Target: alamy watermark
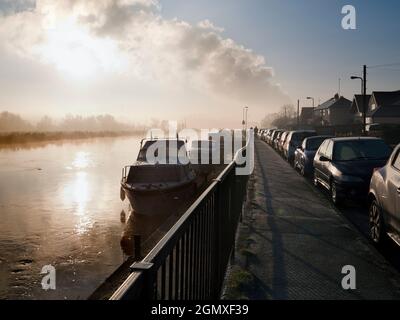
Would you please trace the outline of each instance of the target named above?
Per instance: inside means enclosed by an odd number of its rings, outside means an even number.
[[[347,5],[343,6],[341,13],[345,16],[342,18],[341,25],[344,30],[353,30],[357,29],[357,23],[356,12],[356,8],[352,5]]]
[[[347,265],[343,267],[341,273],[345,275],[342,279],[341,285],[344,290],[356,290],[356,270],[354,266],[350,265]]]
[[[42,279],[41,283],[43,291],[44,290],[56,290],[56,270],[54,266],[50,265],[46,265],[42,267],[41,274],[45,274],[45,275]]]

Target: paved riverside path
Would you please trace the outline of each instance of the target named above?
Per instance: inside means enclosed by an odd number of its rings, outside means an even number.
[[[386,262],[380,254],[330,203],[315,187],[301,176],[270,147],[256,138],[255,145],[255,170],[249,182],[248,198],[242,224],[240,224],[236,247],[235,262],[228,272],[223,298],[230,299],[242,298],[257,299],[400,299],[400,274]],[[345,291],[342,287],[342,268],[346,265],[353,265],[356,270],[356,290]]]

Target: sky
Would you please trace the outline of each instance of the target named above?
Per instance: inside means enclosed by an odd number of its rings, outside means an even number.
[[[312,106],[306,96],[314,96],[316,103],[328,99],[339,91],[339,78],[341,78],[341,94],[350,99],[360,91],[360,81],[349,80],[351,75],[361,75],[363,63],[368,65],[368,90],[400,90],[400,24],[397,17],[400,7],[399,1],[252,0],[59,0],[0,0],[0,110],[6,110],[33,118],[46,114],[53,117],[61,117],[67,113],[87,115],[107,113],[128,121],[145,122],[154,118],[185,121],[188,127],[241,127],[243,105],[249,107],[249,123],[257,124],[267,113],[276,112],[283,104],[300,102],[300,106]],[[349,3],[356,8],[357,30],[345,30],[341,27],[342,7]]]

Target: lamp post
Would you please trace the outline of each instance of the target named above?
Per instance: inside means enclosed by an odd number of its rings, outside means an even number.
[[[363,77],[357,76],[351,76],[351,80],[355,80],[357,79],[361,80],[361,92],[363,99],[363,134],[365,135],[367,134],[366,127],[366,115],[367,111],[366,86],[366,65],[364,65],[363,68]]]
[[[246,105],[245,110],[245,129],[247,133],[247,128],[248,120],[247,116],[248,112],[248,108]]]
[[[314,97],[310,97],[310,96],[305,99],[310,100],[312,100],[312,105],[314,109],[315,106],[315,101]]]
[[[242,111],[243,121],[242,119],[243,130],[246,130],[247,132],[247,114],[248,108],[249,107],[245,106]]]

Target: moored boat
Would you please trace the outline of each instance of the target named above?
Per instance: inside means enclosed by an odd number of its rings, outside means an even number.
[[[187,157],[185,141],[177,139],[151,139],[142,141],[141,146],[137,160],[135,164],[124,168],[121,184],[121,199],[123,200],[127,197],[135,213],[146,215],[156,215],[165,213],[177,206],[186,199],[193,196],[197,190],[196,181],[196,174],[188,161],[182,161],[182,157],[178,157],[178,153]],[[148,159],[150,148],[154,148],[153,152],[157,157],[157,161]],[[155,149],[155,142],[160,142]],[[159,157],[161,154],[166,156]]]

